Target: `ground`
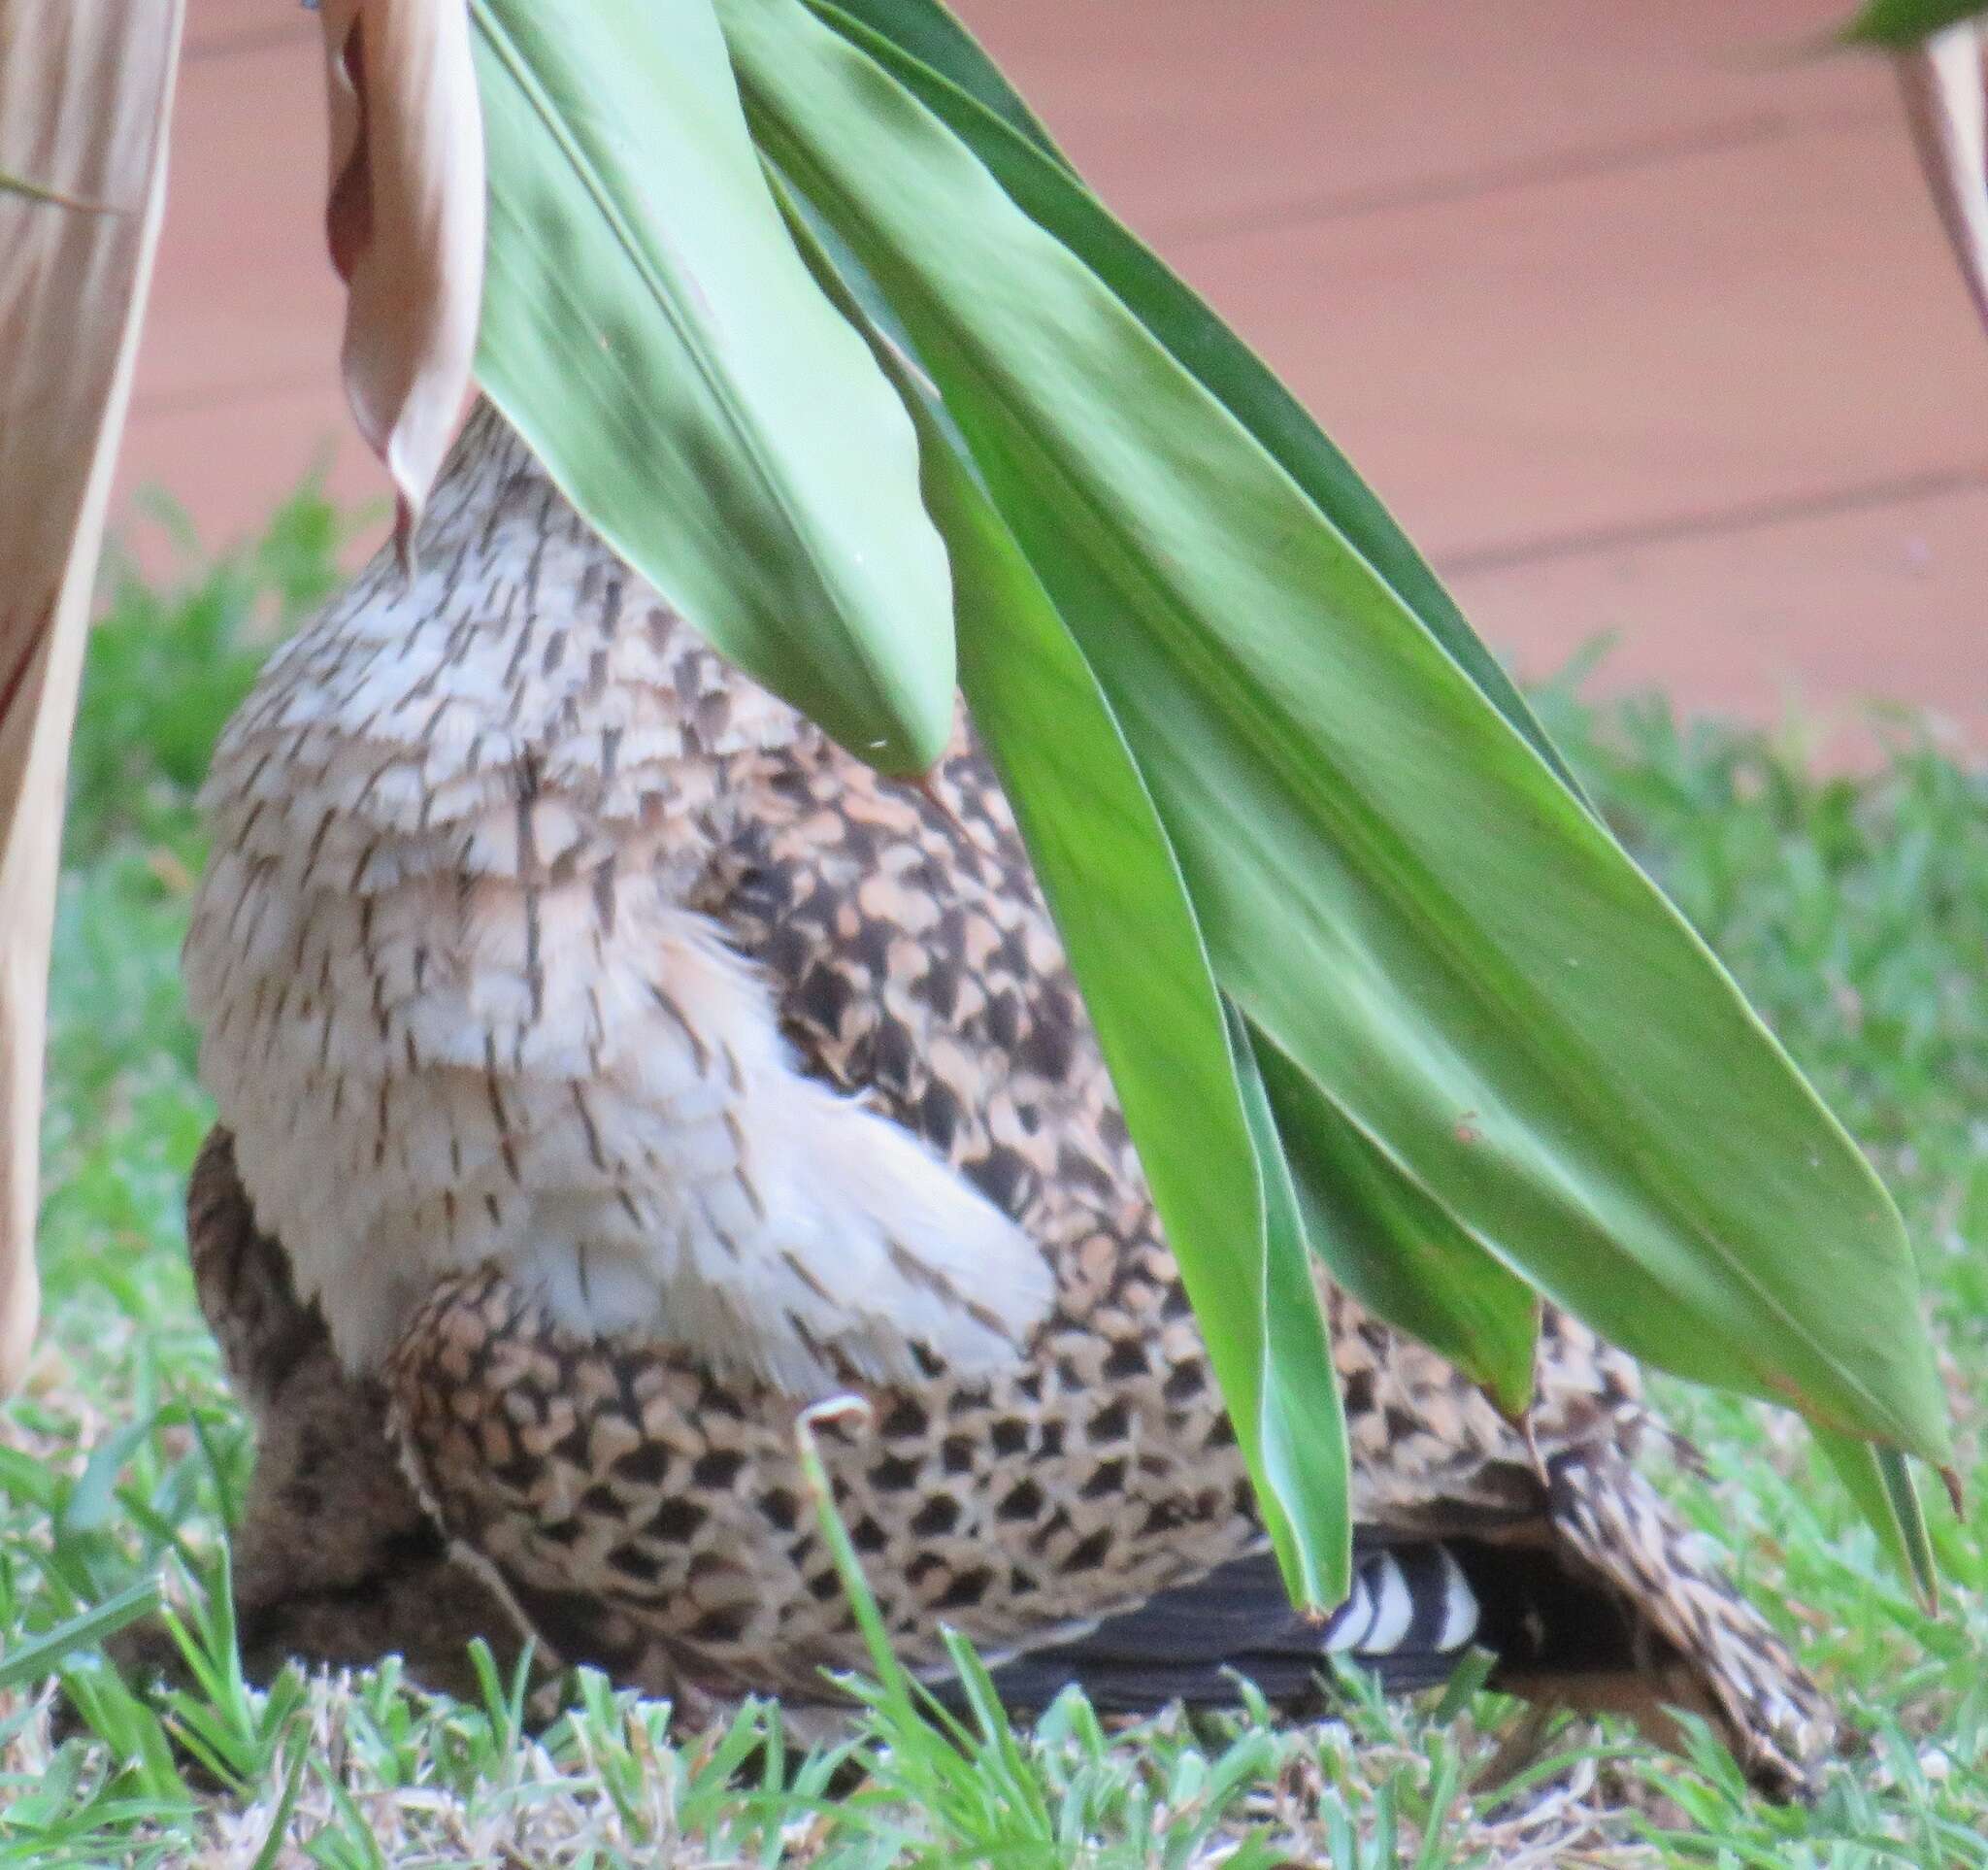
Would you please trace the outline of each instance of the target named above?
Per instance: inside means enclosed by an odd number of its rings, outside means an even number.
[[[1968,1521],[1931,1505],[1945,1591],[1937,1619],[1891,1574],[1797,1427],[1751,1406],[1665,1385],[1662,1398],[1707,1455],[1709,1484],[1675,1483],[1681,1502],[1851,1714],[1860,1740],[1812,1810],[1774,1810],[1750,1797],[1715,1745],[1678,1761],[1619,1731],[1561,1720],[1535,1734],[1520,1705],[1462,1686],[1402,1705],[1351,1695],[1342,1720],[1286,1731],[1256,1716],[1110,1731],[1076,1698],[1018,1733],[989,1705],[960,1750],[947,1745],[888,1684],[847,1753],[808,1753],[765,1706],[719,1732],[671,1738],[664,1710],[586,1682],[579,1705],[548,1727],[530,1722],[494,1672],[477,1704],[427,1698],[393,1670],[249,1692],[236,1671],[224,1609],[222,1528],[247,1468],[246,1434],[190,1295],[180,1210],[182,1177],[209,1120],[177,984],[177,951],[201,844],[190,801],[213,736],[269,641],[328,587],[346,521],[307,491],[248,553],[210,567],[182,540],[183,574],[161,587],[123,578],[91,649],[57,935],[42,1248],[48,1310],[27,1388],[0,1416],[0,1864],[822,1864],[1182,1865],[1988,1865],[1987,1482],[1976,1397],[1988,1355],[1988,787],[1905,718],[1878,724],[1891,755],[1865,777],[1815,777],[1800,736],[1676,720],[1661,697],[1593,709],[1577,701],[1578,670],[1541,698],[1550,723],[1623,837],[1699,924],[1889,1179],[1921,1251],[1968,1470]],[[131,1613],[163,1567],[195,1662],[196,1687],[146,1700],[106,1667],[92,1640]]]

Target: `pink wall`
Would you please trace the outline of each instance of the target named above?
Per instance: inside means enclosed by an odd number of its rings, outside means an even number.
[[[1841,7],[1809,0],[1693,0],[1605,8],[1565,0],[973,0],[964,10],[1096,184],[1282,371],[1446,572],[1486,636],[1532,670],[1548,670],[1598,630],[1620,635],[1607,681],[1661,680],[1687,703],[1772,717],[1794,695],[1822,710],[1879,694],[1938,708],[1978,745],[1988,736],[1988,674],[1980,649],[1988,577],[1988,342],[1974,328],[1920,189],[1883,68],[1803,50]],[[344,425],[335,376],[339,303],[316,232],[323,157],[315,18],[278,0],[192,0],[168,218],[121,484],[167,486],[216,541],[250,529],[326,446],[336,488],[362,497],[378,484]]]

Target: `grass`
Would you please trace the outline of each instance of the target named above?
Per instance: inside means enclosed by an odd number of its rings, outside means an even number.
[[[1987,1481],[1974,1400],[1988,1356],[1988,785],[1898,720],[1882,769],[1866,778],[1816,777],[1800,737],[1678,720],[1660,699],[1589,707],[1570,678],[1541,697],[1551,725],[1614,822],[1709,938],[1885,1172],[1918,1241],[1952,1381],[1973,1519],[1930,1504],[1947,1592],[1938,1620],[1917,1609],[1798,1431],[1751,1406],[1664,1384],[1661,1399],[1706,1452],[1717,1486],[1678,1497],[1843,1701],[1867,1747],[1844,1761],[1813,1810],[1778,1811],[1754,1801],[1708,1740],[1678,1761],[1618,1730],[1560,1721],[1515,1759],[1524,1709],[1471,1686],[1401,1705],[1351,1686],[1342,1720],[1281,1730],[1258,1707],[1222,1720],[1110,1729],[1075,1695],[1028,1731],[1012,1731],[982,1682],[956,1727],[925,1707],[881,1653],[857,1735],[811,1750],[760,1703],[713,1732],[672,1736],[665,1710],[582,1676],[573,1707],[541,1731],[485,1656],[476,1702],[429,1697],[395,1668],[248,1688],[227,1612],[225,1524],[250,1452],[191,1297],[179,1213],[183,1175],[209,1119],[177,984],[177,949],[201,843],[191,800],[211,741],[268,644],[328,589],[347,523],[308,488],[252,550],[155,587],[121,573],[90,650],[56,941],[42,1237],[47,1322],[27,1388],[0,1416],[0,1864],[396,1865],[1144,1865],[1328,1863],[1342,1870],[1545,1865],[1988,1866]],[[192,1686],[141,1696],[104,1662],[98,1640],[165,1590]],[[81,1721],[64,1735],[52,1718],[64,1696]]]

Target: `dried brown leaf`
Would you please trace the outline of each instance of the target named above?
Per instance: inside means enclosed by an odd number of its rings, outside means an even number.
[[[1984,95],[1983,34],[1974,20],[1964,20],[1897,54],[1897,69],[1912,137],[1937,208],[1978,315],[1988,325],[1988,137],[1984,137],[1984,120],[1988,120],[1988,95]]]
[[[425,498],[463,410],[474,358],[482,284],[485,196],[482,132],[466,0],[323,0],[321,11],[330,114],[331,163],[325,225],[333,261],[349,289],[342,364],[347,391],[360,433],[388,470],[397,495],[397,536],[404,557]]]
[[[38,1287],[33,1253],[47,981],[65,775],[98,551],[164,195],[165,145],[182,15],[180,0],[134,8],[123,0],[0,0],[0,170],[31,182],[36,192],[0,191],[0,1390],[17,1382],[37,1319]]]

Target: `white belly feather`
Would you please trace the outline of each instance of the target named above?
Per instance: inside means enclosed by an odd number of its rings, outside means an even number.
[[[794,1070],[763,984],[681,900],[724,804],[712,790],[712,742],[740,752],[803,732],[789,710],[734,681],[590,537],[486,414],[437,501],[421,544],[426,570],[406,587],[381,563],[272,662],[218,749],[207,796],[215,837],[183,958],[189,1002],[204,1030],[201,1060],[261,1225],[281,1238],[348,1364],[374,1366],[439,1274],[492,1260],[544,1295],[569,1323],[694,1346],[719,1367],[760,1373],[804,1395],[835,1386],[837,1357],[877,1378],[915,1375],[914,1343],[965,1369],[1002,1363],[1048,1305],[1050,1277],[1033,1243],[908,1133]],[[685,758],[683,720],[698,703],[707,739]]]

